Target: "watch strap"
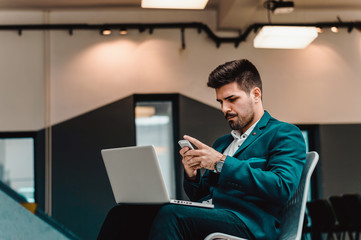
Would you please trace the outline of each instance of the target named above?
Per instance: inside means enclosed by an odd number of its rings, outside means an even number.
[[[221,161],[216,162],[214,166],[215,170],[216,173],[220,173],[222,169],[224,162],[226,158],[226,155],[222,155],[221,159],[219,160]]]

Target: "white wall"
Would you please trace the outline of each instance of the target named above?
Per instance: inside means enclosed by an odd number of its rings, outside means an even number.
[[[35,130],[44,127],[44,69],[43,32],[39,31],[24,31],[20,37],[17,31],[0,31],[0,131],[14,131]],[[18,12],[0,11],[0,24],[4,25],[13,24],[41,24],[43,20],[43,14],[40,12]]]
[[[0,68],[1,72],[0,105],[0,131],[38,130],[44,126],[45,107],[44,86],[46,69],[44,69],[44,55],[50,54],[49,66],[51,85],[51,123],[57,123],[91,110],[134,93],[164,93],[177,92],[213,106],[218,107],[213,90],[206,87],[206,83],[209,72],[225,61],[241,58],[249,58],[259,69],[264,82],[264,99],[265,105],[272,115],[286,121],[297,123],[361,123],[361,111],[357,111],[361,98],[359,91],[361,84],[361,34],[355,29],[350,35],[343,29],[336,35],[327,31],[319,36],[311,46],[304,50],[261,50],[252,48],[253,34],[237,48],[230,44],[225,44],[218,48],[204,33],[198,34],[196,30],[186,30],[186,49],[181,51],[180,31],[175,29],[156,30],[152,35],[131,30],[127,36],[100,36],[97,31],[78,30],[71,36],[65,31],[50,31],[50,52],[45,52],[44,33],[35,31],[24,31],[21,37],[16,32],[0,31]],[[197,11],[142,11],[129,9],[121,10],[56,11],[49,14],[49,23],[110,23],[133,22],[203,22],[216,30],[216,13],[212,11],[201,12]],[[2,24],[44,23],[42,12],[7,12],[2,17]],[[234,33],[218,33],[224,35],[234,35]]]

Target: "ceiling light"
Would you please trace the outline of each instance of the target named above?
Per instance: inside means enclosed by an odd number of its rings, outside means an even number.
[[[119,34],[122,35],[127,35],[127,33],[128,33],[126,29],[120,29]]]
[[[109,29],[101,29],[100,34],[105,36],[110,35],[111,35],[112,31]]]
[[[319,27],[316,28],[318,33],[323,33],[323,28]]]
[[[254,48],[263,48],[286,49],[302,49],[308,46],[318,35],[316,27],[289,26],[264,26],[257,35],[254,40]]]
[[[208,1],[209,0],[142,0],[141,7],[144,8],[158,8],[177,9],[204,9]]]
[[[338,28],[339,27],[334,26],[332,28],[331,26],[331,31],[335,33],[337,33],[339,31]]]

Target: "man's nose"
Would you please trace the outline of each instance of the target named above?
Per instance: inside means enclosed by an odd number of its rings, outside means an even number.
[[[224,103],[222,105],[222,112],[225,114],[230,111],[231,111],[231,109],[229,105],[230,104]]]

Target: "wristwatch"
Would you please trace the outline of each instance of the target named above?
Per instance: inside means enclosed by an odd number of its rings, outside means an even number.
[[[226,155],[223,155],[221,158],[221,160],[215,163],[215,169],[216,173],[219,173],[217,174],[221,173],[221,171],[223,167],[226,157]]]

